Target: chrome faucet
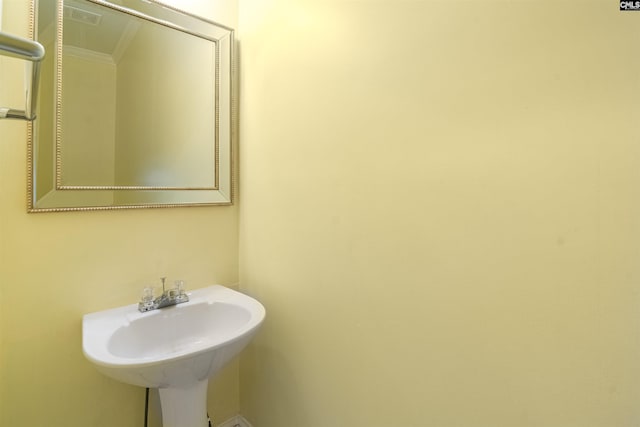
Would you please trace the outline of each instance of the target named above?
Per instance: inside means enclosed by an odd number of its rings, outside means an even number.
[[[144,287],[142,298],[138,304],[138,310],[141,312],[145,312],[169,306],[171,306],[189,301],[189,297],[184,290],[184,282],[181,280],[176,280],[175,285],[173,289],[166,290],[165,285],[166,277],[161,277],[162,287],[162,295],[154,299],[152,287]]]

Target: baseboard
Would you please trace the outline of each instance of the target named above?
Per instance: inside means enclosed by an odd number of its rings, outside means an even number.
[[[216,426],[219,427],[252,427],[252,426],[245,418],[240,415],[237,415],[226,421]]]

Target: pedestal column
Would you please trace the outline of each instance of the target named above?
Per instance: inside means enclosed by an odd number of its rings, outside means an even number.
[[[203,380],[188,388],[160,388],[159,391],[163,421],[163,427],[208,427],[207,412],[206,404],[208,380]]]

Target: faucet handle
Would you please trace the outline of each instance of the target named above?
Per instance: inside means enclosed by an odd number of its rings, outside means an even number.
[[[143,312],[149,311],[154,309],[154,296],[152,287],[144,287],[142,294],[141,299],[138,304],[138,311]]]
[[[185,285],[185,281],[183,280],[177,280],[174,282],[174,286],[175,298],[178,303],[187,302],[189,301],[189,298],[185,291],[184,287]]]
[[[154,298],[153,292],[153,288],[149,286],[148,286],[144,288],[143,289],[141,300],[142,302],[146,302],[153,301],[153,296]]]
[[[185,281],[183,280],[176,280],[174,283],[175,290],[176,290],[178,295],[180,295],[184,294],[184,289]]]

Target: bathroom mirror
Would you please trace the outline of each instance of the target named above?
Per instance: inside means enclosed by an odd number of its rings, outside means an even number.
[[[231,204],[233,191],[232,142],[234,125],[233,66],[233,30],[152,0],[32,0],[34,37],[45,47],[47,54],[41,68],[40,100],[36,120],[29,125],[29,212]]]

